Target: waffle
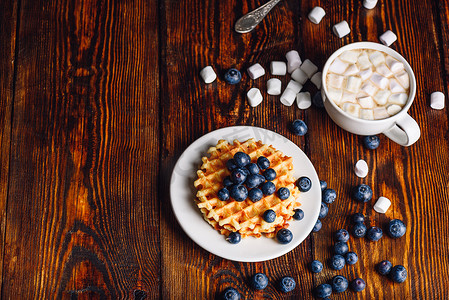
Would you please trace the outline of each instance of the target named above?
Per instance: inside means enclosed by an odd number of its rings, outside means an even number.
[[[231,232],[239,232],[242,237],[251,236],[259,237],[263,234],[269,237],[274,237],[277,231],[288,226],[287,221],[291,219],[295,210],[301,204],[296,200],[300,192],[295,184],[296,180],[293,176],[293,159],[272,147],[254,139],[250,139],[242,143],[235,139],[232,145],[225,140],[219,140],[216,146],[208,149],[209,157],[202,157],[202,164],[197,173],[198,179],[193,183],[197,190],[196,203],[203,215],[204,219],[222,234],[227,236]],[[231,173],[226,166],[226,162],[233,157],[235,153],[240,151],[246,153],[251,157],[251,162],[256,162],[258,157],[264,156],[270,160],[270,167],[277,172],[277,177],[272,181],[276,186],[276,190],[283,186],[290,190],[290,198],[283,200],[279,199],[276,194],[264,196],[261,200],[255,203],[248,199],[238,202],[231,198],[226,201],[219,200],[216,193],[223,188],[223,179]],[[277,216],[274,222],[268,223],[263,220],[263,213],[269,209],[275,210]]]

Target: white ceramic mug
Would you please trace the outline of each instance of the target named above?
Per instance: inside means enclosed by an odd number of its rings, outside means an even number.
[[[395,142],[403,146],[409,146],[416,142],[420,136],[420,129],[417,123],[407,112],[413,102],[416,92],[416,79],[414,73],[409,64],[401,55],[392,49],[381,44],[370,42],[357,42],[345,46],[337,50],[330,56],[325,65],[322,72],[322,87],[321,91],[325,109],[333,121],[342,128],[352,133],[360,135],[374,135],[382,133]],[[328,99],[327,94],[327,85],[326,80],[329,67],[336,57],[346,50],[355,50],[357,49],[369,49],[381,51],[389,55],[403,63],[406,71],[409,75],[410,81],[409,95],[406,103],[403,107],[400,112],[385,119],[371,120],[366,120],[352,116],[344,111],[333,102]]]

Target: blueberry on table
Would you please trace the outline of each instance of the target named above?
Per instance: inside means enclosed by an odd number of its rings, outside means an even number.
[[[259,175],[255,174],[251,174],[246,178],[245,183],[248,188],[254,188],[260,185],[261,183],[261,181]]]
[[[227,188],[233,185],[234,184],[230,178],[230,176],[228,176],[224,178],[223,181],[223,186]]]
[[[363,138],[363,142],[364,146],[368,149],[373,150],[379,147],[380,141],[379,137],[374,135],[375,136],[366,136]]]
[[[324,104],[321,93],[319,90],[313,97],[312,99],[312,103],[317,107],[319,108],[323,108],[324,106]]]
[[[332,286],[329,284],[321,284],[314,288],[313,293],[315,297],[320,298],[325,298],[331,296],[332,292]]]
[[[301,209],[295,209],[294,212],[293,219],[298,220],[302,220],[304,217],[304,211]]]
[[[234,244],[236,244],[240,242],[241,240],[241,236],[239,232],[231,232],[227,237],[226,239],[229,243]]]
[[[372,190],[368,185],[364,184],[360,184],[360,185],[355,186],[352,191],[352,195],[355,200],[359,202],[367,202],[371,200],[373,195],[373,191]]]
[[[324,191],[327,187],[327,182],[323,180],[320,180],[320,185],[321,191]]]
[[[263,273],[256,273],[251,277],[250,282],[252,287],[257,290],[261,290],[265,289],[268,285],[269,281],[267,276]]]
[[[259,156],[257,160],[257,164],[261,170],[265,170],[265,169],[269,168],[270,164],[270,163],[269,159],[263,156]]]
[[[275,179],[277,175],[275,170],[270,168],[266,170],[265,170],[263,174],[263,175],[267,181],[271,181]]]
[[[265,222],[270,223],[274,222],[276,218],[276,214],[273,210],[269,209],[265,211],[263,215],[263,218]]]
[[[336,191],[332,189],[324,189],[326,190],[322,191],[322,201],[327,204],[330,204],[334,202],[337,196]]]
[[[352,252],[347,252],[345,255],[345,260],[346,264],[350,265],[354,265],[358,260],[358,257],[356,253]]]
[[[288,276],[285,276],[281,278],[278,284],[278,287],[279,291],[286,293],[290,292],[294,290],[296,286],[296,282],[295,281],[292,277]]]
[[[322,202],[320,207],[319,218],[320,219],[322,219],[326,217],[328,213],[329,208],[328,207],[324,202]]]
[[[359,238],[364,237],[366,234],[367,229],[365,225],[362,223],[357,223],[352,227],[352,231],[351,232],[354,237]]]
[[[338,242],[334,244],[333,249],[334,253],[339,255],[343,255],[347,253],[349,250],[348,244],[345,242]]]
[[[332,256],[330,260],[330,267],[334,270],[341,270],[345,265],[345,258],[341,255],[337,254],[333,256]]]
[[[252,202],[256,202],[262,199],[263,195],[262,191],[258,188],[252,188],[248,193],[248,197]]]
[[[296,120],[292,122],[291,126],[291,130],[293,134],[300,136],[304,136],[307,132],[308,128],[304,121],[300,120]]]
[[[271,195],[276,192],[276,187],[274,183],[270,181],[263,183],[260,187],[264,195]]]
[[[321,272],[323,268],[323,264],[319,261],[318,260],[314,260],[314,262],[313,260],[310,266],[311,271],[314,273],[319,273]]]
[[[228,189],[227,188],[223,188],[218,191],[217,195],[219,199],[219,200],[224,201],[228,200],[230,196],[230,193]]]
[[[365,289],[366,285],[366,284],[364,280],[360,278],[356,278],[350,282],[350,286],[353,291],[358,292],[359,292]]]
[[[356,213],[352,215],[351,219],[353,223],[363,223],[365,220],[365,218],[363,214],[361,213]]]
[[[391,270],[389,274],[390,277],[394,282],[401,283],[405,281],[407,277],[407,271],[405,267],[401,265],[395,265]]]
[[[377,241],[381,239],[383,235],[381,228],[374,226],[372,227],[371,227],[367,230],[366,235],[367,239],[371,241]]]
[[[235,185],[230,188],[230,197],[239,202],[241,202],[245,200],[248,196],[248,192],[246,187],[242,185]]]
[[[308,177],[304,176],[299,178],[296,185],[297,185],[298,189],[302,192],[306,192],[310,190],[312,186],[312,182],[311,181]]]
[[[242,76],[240,71],[234,68],[231,68],[225,73],[224,78],[227,83],[232,84],[236,84],[240,82],[242,77]]]
[[[243,152],[238,152],[234,154],[234,160],[237,166],[240,167],[244,167],[250,163],[251,161],[251,159],[249,155]]]
[[[403,236],[406,232],[406,227],[404,223],[401,220],[397,219],[393,219],[388,223],[387,230],[388,235],[393,238],[399,238]]]
[[[336,241],[341,242],[347,242],[349,239],[349,232],[345,229],[340,229],[334,233],[334,237]]]
[[[277,193],[278,197],[282,200],[285,200],[289,198],[290,196],[290,192],[287,187],[283,187],[279,188]]]
[[[230,178],[233,183],[237,184],[241,184],[245,181],[247,177],[246,172],[241,168],[237,168],[232,171],[231,172]]]
[[[246,167],[246,168],[249,172],[251,174],[259,174],[260,170],[260,169],[256,163],[249,163]]]
[[[384,260],[382,261],[376,265],[376,269],[379,274],[384,275],[388,275],[390,272],[392,268],[392,264],[391,262],[387,260]]]
[[[335,276],[334,276],[331,281],[332,291],[336,293],[340,293],[346,291],[348,287],[349,283],[347,279],[343,276],[339,275]]]
[[[282,229],[281,229],[277,232],[276,237],[279,243],[283,244],[287,244],[291,242],[293,238],[293,234],[292,233],[289,229],[284,228]]]
[[[229,287],[222,292],[221,297],[222,300],[239,300],[240,298],[240,294],[235,288]]]
[[[312,230],[313,232],[317,232],[321,230],[320,229],[322,228],[322,222],[318,219]]]

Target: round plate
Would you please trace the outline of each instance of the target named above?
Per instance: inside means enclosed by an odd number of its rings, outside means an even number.
[[[205,135],[198,139],[187,148],[176,163],[172,174],[170,188],[171,203],[176,218],[183,229],[190,238],[201,247],[213,254],[229,260],[245,262],[256,262],[269,260],[284,255],[299,245],[311,232],[318,218],[321,200],[321,191],[318,176],[311,162],[301,149],[287,138],[274,132],[262,128],[247,126],[235,126],[216,130]],[[230,142],[236,139],[242,142],[250,138],[254,138],[272,146],[281,151],[286,155],[293,157],[294,177],[308,176],[312,182],[312,188],[307,192],[301,192],[299,198],[305,216],[301,221],[291,220],[289,228],[293,234],[293,241],[285,245],[279,243],[274,239],[263,237],[258,238],[250,237],[245,238],[238,244],[231,244],[225,240],[225,236],[222,235],[203,219],[202,214],[194,202],[196,190],[193,184],[197,177],[196,172],[201,162],[201,157],[206,155],[208,148],[217,144],[218,140],[224,139]]]

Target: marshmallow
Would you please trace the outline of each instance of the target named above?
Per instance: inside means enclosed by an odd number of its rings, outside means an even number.
[[[306,109],[310,107],[312,103],[311,98],[311,96],[309,92],[301,92],[296,95],[296,99],[297,105],[299,109]]]
[[[329,72],[332,72],[338,74],[344,74],[349,65],[348,63],[344,62],[337,57],[332,63],[329,67]]]
[[[362,160],[358,160],[354,167],[354,171],[355,173],[358,177],[363,178],[367,176],[368,172],[368,166],[366,162],[367,161]]]
[[[309,14],[308,17],[311,22],[315,24],[319,24],[324,16],[325,16],[325,13],[324,9],[318,6],[317,6],[313,8]]]
[[[385,77],[389,77],[393,75],[392,71],[388,68],[386,64],[381,64],[377,66],[376,71],[377,72],[381,75]]]
[[[281,93],[281,89],[282,85],[281,80],[280,80],[276,78],[272,78],[267,81],[267,93],[270,95],[280,95]]]
[[[299,83],[300,83],[303,85],[305,84],[308,79],[308,77],[306,73],[300,68],[298,68],[292,72],[291,77],[293,79]]]
[[[374,117],[374,119],[384,119],[388,117],[389,117],[389,115],[385,107],[378,107],[373,109]]]
[[[395,93],[397,94],[393,94],[389,97],[388,102],[391,104],[397,104],[401,106],[405,105],[406,102],[408,98],[408,95],[405,93]]]
[[[345,51],[340,55],[339,56],[340,59],[349,63],[354,64],[357,62],[359,54],[359,52],[350,50],[346,50],[348,51]]]
[[[355,75],[359,73],[359,69],[358,68],[355,64],[351,64],[346,70],[344,74],[344,75],[348,76],[353,75]]]
[[[391,93],[389,90],[379,90],[375,95],[374,97],[373,97],[377,104],[380,105],[384,105],[386,104],[389,97]]]
[[[339,89],[343,87],[343,84],[345,77],[343,76],[331,73],[328,76],[327,81],[328,79],[328,85],[331,87],[337,88]]]
[[[318,72],[316,73],[312,76],[311,81],[317,88],[317,89],[321,89],[322,81],[322,72]]]
[[[291,106],[295,100],[296,96],[297,93],[293,90],[287,87],[281,96],[280,100],[283,105],[287,106]]]
[[[256,79],[264,75],[265,73],[265,71],[263,67],[258,63],[256,63],[248,68],[247,71],[251,79]]]
[[[207,66],[200,71],[200,75],[205,83],[208,84],[214,81],[217,77],[217,76],[212,67],[211,66]]]
[[[360,118],[367,120],[374,120],[374,114],[372,109],[361,109],[360,112]]]
[[[340,103],[342,96],[342,90],[340,89],[334,89],[336,88],[329,87],[327,90],[328,97],[337,104]]]
[[[372,72],[371,68],[364,70],[359,72],[359,75],[363,81],[365,81],[371,77],[372,73]]]
[[[318,71],[318,67],[312,62],[308,59],[306,59],[299,68],[307,74],[308,78],[310,78]]]
[[[248,102],[251,107],[255,107],[259,105],[262,102],[263,98],[261,93],[259,89],[255,88],[251,88],[247,93]]]
[[[390,90],[393,93],[404,93],[405,91],[405,89],[400,85],[396,79],[392,78],[391,78],[389,82]]]
[[[443,93],[441,92],[434,92],[431,94],[430,105],[432,109],[440,110],[444,108],[445,104],[445,97]]]
[[[359,91],[362,84],[362,82],[361,78],[354,76],[349,76],[347,80],[346,89],[347,90],[351,92],[356,93]]]
[[[373,108],[374,106],[374,102],[372,98],[373,97],[367,96],[366,97],[362,97],[358,98],[358,101],[361,107],[364,108]]]
[[[270,70],[272,75],[278,75],[282,76],[286,75],[287,71],[287,67],[285,62],[281,61],[272,61],[270,64]]]
[[[389,80],[383,76],[377,73],[373,73],[373,74],[370,79],[373,83],[381,89],[385,89],[387,85],[389,82]]]
[[[293,71],[301,66],[302,62],[298,52],[296,50],[292,50],[286,53],[288,73],[292,73]]]
[[[379,39],[384,45],[389,46],[397,40],[397,38],[396,34],[391,31],[392,30],[388,30],[380,36]]]
[[[388,67],[392,72],[396,74],[403,70],[404,68],[404,64],[395,59],[390,56],[388,56],[386,60],[386,63]]]
[[[379,51],[374,51],[376,52],[372,52],[369,56],[369,58],[373,65],[377,67],[379,65],[383,63],[385,63],[385,58],[384,54],[383,54]]]
[[[356,99],[356,95],[351,93],[345,92],[344,91],[341,97],[341,102],[344,103],[346,102],[357,103]]]
[[[394,115],[401,111],[401,106],[394,104],[387,106],[387,111],[390,116]]]
[[[375,85],[370,82],[366,82],[361,88],[362,91],[371,96],[374,96],[378,89]]]
[[[379,197],[374,206],[375,207],[373,207],[376,212],[385,214],[391,205],[391,201],[387,198],[382,196],[380,197]]]
[[[372,65],[370,61],[367,53],[365,52],[363,52],[358,58],[358,62],[359,68],[363,70],[364,69],[371,68]]]
[[[349,34],[350,33],[350,29],[348,24],[345,20],[341,22],[334,25],[333,28],[333,32],[337,37],[341,38]]]
[[[396,77],[401,85],[406,89],[408,89],[410,86],[410,81],[408,73],[405,71],[397,75],[396,76]]]
[[[295,93],[296,94],[300,92],[303,87],[304,86],[299,83],[293,80],[290,80],[286,87],[286,89],[290,89],[294,91]]]
[[[378,1],[379,0],[364,0],[363,2],[363,6],[367,9],[373,9],[376,5]]]
[[[342,109],[347,113],[353,116],[358,118],[359,117],[360,105],[352,103],[344,103]]]

